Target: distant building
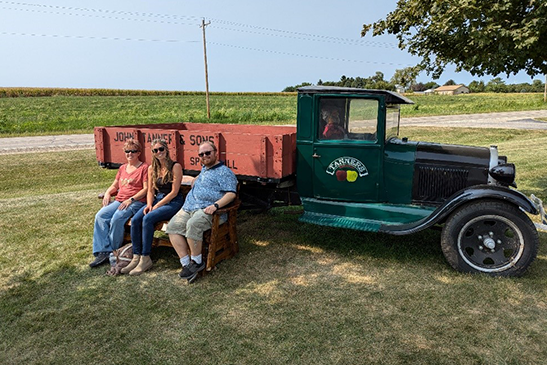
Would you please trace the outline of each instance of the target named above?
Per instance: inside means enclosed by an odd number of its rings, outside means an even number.
[[[435,89],[435,93],[443,95],[449,95],[468,94],[469,92],[469,88],[468,88],[464,85],[460,84],[458,85],[448,85],[439,87]]]

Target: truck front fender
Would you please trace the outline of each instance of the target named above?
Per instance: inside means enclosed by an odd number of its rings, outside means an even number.
[[[534,204],[521,192],[500,186],[484,185],[478,185],[461,190],[449,198],[429,216],[417,222],[404,225],[382,225],[379,230],[386,233],[397,235],[402,235],[414,233],[430,227],[438,223],[442,223],[451,213],[461,206],[471,201],[480,200],[499,200],[511,203],[528,213],[535,215],[539,214],[538,210]]]

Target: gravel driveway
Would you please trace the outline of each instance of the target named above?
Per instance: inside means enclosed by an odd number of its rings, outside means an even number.
[[[496,128],[543,130],[547,130],[547,122],[539,121],[535,118],[547,118],[547,110],[494,113],[460,115],[406,118],[402,118],[401,123],[402,126],[432,126],[455,127]],[[54,151],[59,150],[94,149],[94,138],[93,134],[78,134],[76,135],[59,135],[49,136],[27,137],[0,138],[0,155],[5,154],[20,153],[36,151]]]

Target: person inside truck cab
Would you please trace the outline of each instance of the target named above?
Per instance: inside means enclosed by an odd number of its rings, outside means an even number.
[[[339,114],[337,110],[332,110],[330,111],[323,111],[323,119],[325,120],[326,124],[322,134],[322,139],[343,139],[347,133],[341,124],[341,120]]]

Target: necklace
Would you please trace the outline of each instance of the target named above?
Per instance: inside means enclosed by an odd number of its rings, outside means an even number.
[[[144,162],[140,161],[139,162],[137,165],[133,166],[129,164],[127,164],[126,168],[126,172],[129,173],[128,170],[128,168],[132,167],[135,169],[130,173],[132,173],[137,170],[138,170],[138,169],[143,163]]]

